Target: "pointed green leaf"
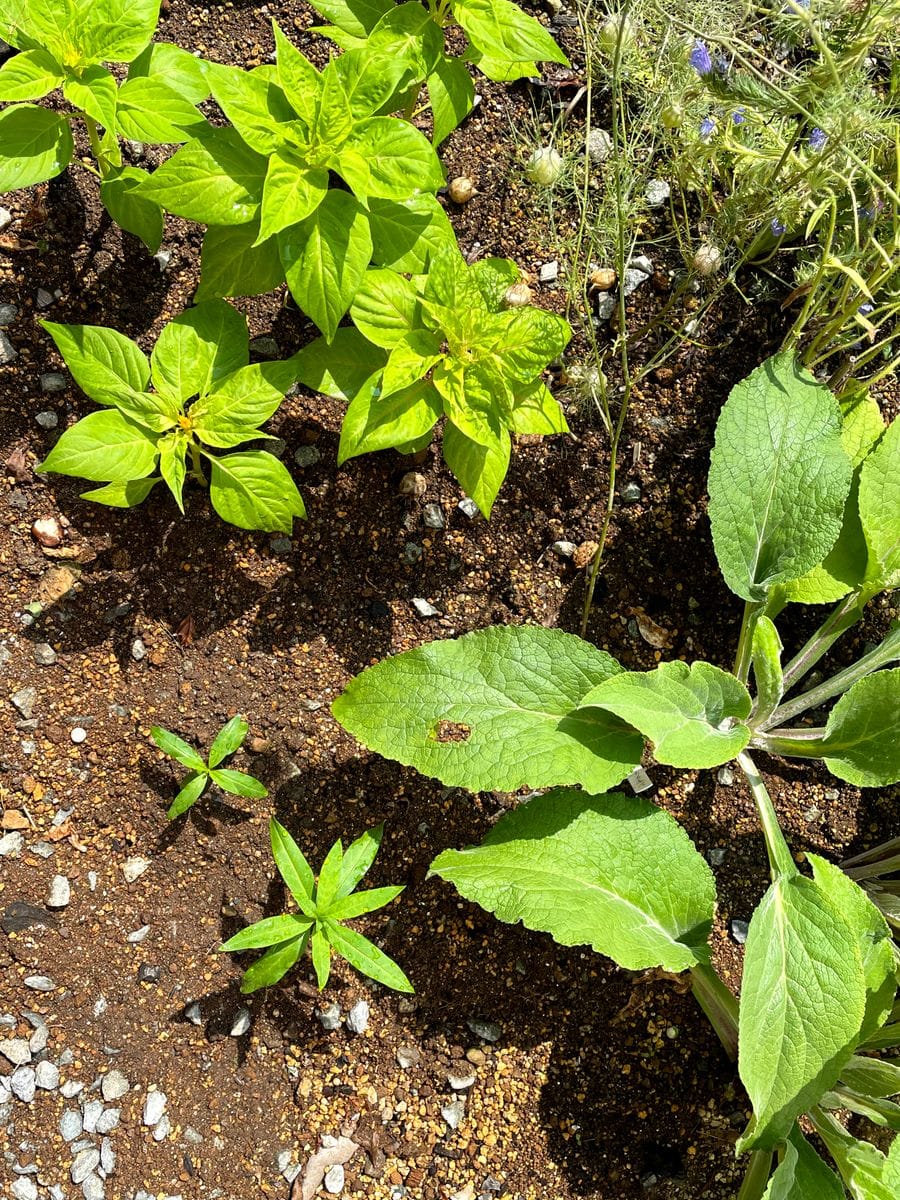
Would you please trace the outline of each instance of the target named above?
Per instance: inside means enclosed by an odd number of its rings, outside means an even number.
[[[834,1085],[859,1042],[866,1005],[866,981],[857,939],[820,887],[813,881],[798,874],[774,881],[751,919],[745,953],[739,1023],[739,1073],[753,1104],[753,1119],[738,1144],[738,1150],[773,1147],[787,1136],[794,1120]]]
[[[294,519],[305,517],[305,507],[290,473],[278,459],[264,451],[249,451],[214,458],[208,455],[211,468],[210,497],[215,511],[225,520],[243,529],[291,533]]]
[[[328,918],[342,921],[352,919],[364,914],[377,910],[387,905],[404,890],[404,886],[388,886],[355,893],[346,897],[332,901],[327,913]]]
[[[351,113],[357,118],[367,118],[376,114],[389,112],[400,107],[400,92],[409,82],[414,72],[411,61],[402,55],[386,52],[379,53],[376,47],[368,46],[363,48],[347,51],[335,60],[335,69],[341,79]]]
[[[276,49],[276,60],[279,83],[292,107],[308,127],[312,128],[322,90],[322,75],[307,58],[288,39],[273,19],[273,27]]]
[[[355,889],[372,865],[380,847],[385,827],[382,823],[359,836],[344,852],[336,895],[339,900],[346,897]]]
[[[43,49],[30,49],[22,52],[8,59],[0,69],[0,101],[18,101],[42,98],[61,84],[65,73],[53,56]]]
[[[208,758],[208,764],[210,768],[218,767],[221,762],[235,752],[243,744],[249,729],[249,724],[241,714],[236,714],[222,728],[216,736],[210,748]]]
[[[78,78],[68,77],[63,85],[63,95],[74,108],[81,110],[100,123],[106,130],[114,133],[118,133],[118,91],[115,78],[105,67],[95,65],[85,69]]]
[[[395,8],[394,0],[317,0],[314,6],[325,18],[343,30],[358,37],[363,37],[374,29],[381,17]]]
[[[160,0],[102,0],[101,4],[82,4],[76,1],[77,22],[73,31],[76,46],[95,61],[130,62],[150,42],[159,20]]]
[[[365,937],[354,930],[340,925],[328,919],[326,926],[328,938],[334,950],[355,968],[368,977],[388,987],[401,992],[412,993],[415,989],[399,966]]]
[[[799,1128],[795,1123],[785,1145],[784,1154],[761,1200],[844,1200],[845,1194],[840,1180],[805,1139]]]
[[[875,1146],[850,1134],[836,1121],[823,1114],[815,1123],[816,1129],[836,1163],[844,1183],[854,1200],[896,1200],[898,1193],[891,1183],[889,1161]]]
[[[159,469],[163,479],[169,488],[181,512],[185,513],[182,495],[186,469],[187,440],[182,436],[170,435],[161,439],[158,445],[159,451]]]
[[[242,994],[249,994],[261,988],[275,985],[294,966],[306,949],[310,935],[308,930],[299,937],[292,938],[271,948],[246,970],[241,981],[240,989]]]
[[[196,772],[205,774],[208,766],[199,753],[185,741],[173,733],[159,726],[152,726],[150,732],[154,741],[163,752],[181,764]]]
[[[519,434],[549,435],[569,432],[569,426],[560,404],[541,380],[535,380],[532,384],[522,389],[515,389],[510,425],[512,431]]]
[[[878,1098],[886,1098],[900,1094],[900,1064],[865,1056],[853,1056],[843,1070],[840,1078],[843,1085],[863,1095]]]
[[[121,228],[140,238],[151,252],[155,253],[161,244],[164,228],[164,215],[159,205],[143,196],[139,190],[150,177],[146,172],[137,168],[125,167],[116,169],[100,182],[100,198],[112,218]]]
[[[210,770],[210,777],[222,790],[230,794],[248,798],[262,798],[268,794],[268,790],[262,782],[243,772],[236,770],[222,768]]]
[[[745,600],[762,601],[774,585],[799,579],[825,558],[838,537],[851,481],[851,463],[841,443],[839,406],[832,393],[789,355],[781,354],[766,361],[732,390],[719,418],[709,476],[709,512],[716,555],[729,588]]]
[[[614,659],[575,637],[556,630],[533,627],[490,628],[453,640],[441,641],[389,658],[359,675],[334,702],[332,711],[341,724],[369,748],[439,779],[449,786],[508,791],[577,783],[599,793],[621,781],[639,763],[643,746],[642,737],[602,710],[577,711],[584,695],[597,683],[621,671]]]
[[[74,379],[89,396],[100,404],[115,405],[118,395],[145,392],[150,379],[150,365],[145,355],[133,341],[117,331],[103,327],[87,325],[64,325],[42,320],[41,325],[52,337]]]
[[[277,240],[274,238],[260,245],[255,245],[258,229],[256,223],[237,226],[210,226],[204,237],[201,258],[201,281],[195,299],[201,301],[214,297],[256,295],[271,291],[285,281]]]
[[[175,44],[163,42],[154,42],[146,47],[129,65],[128,78],[148,77],[161,79],[191,103],[199,104],[209,97],[209,87],[206,79],[204,62]]]
[[[318,986],[320,991],[326,986],[330,971],[331,949],[327,935],[322,926],[317,923],[312,934],[311,950],[314,969],[316,974]]]
[[[457,128],[473,108],[475,91],[474,84],[466,64],[462,59],[442,57],[427,80],[428,92],[433,118],[433,144],[438,146]]]
[[[273,153],[270,159],[263,192],[260,226],[257,242],[262,242],[290,226],[305,220],[318,208],[328,191],[328,171],[320,167],[311,168],[294,152],[288,148]]]
[[[151,356],[153,382],[156,389],[183,403],[195,395],[204,396],[233,372],[246,365],[249,357],[249,336],[245,317],[224,300],[207,300],[170,321],[161,332]]]
[[[393,447],[399,448],[429,435],[441,415],[441,400],[435,389],[426,379],[384,398],[380,396],[377,375],[350,403],[343,421],[338,456],[339,464],[359,455]]]
[[[451,421],[444,426],[442,446],[444,458],[454,475],[485,517],[489,517],[495,500],[508,470],[511,448],[509,434],[505,428],[499,429],[496,442],[490,446],[484,446],[466,436]]]
[[[205,127],[206,123],[193,104],[161,79],[148,77],[137,77],[126,80],[118,90],[117,120],[119,132],[126,137],[154,144],[177,144],[187,142]]]
[[[322,150],[337,150],[342,146],[353,129],[354,121],[341,76],[336,66],[336,60],[332,59],[323,71],[321,77],[321,85],[315,117],[310,130],[312,143],[320,154]]]
[[[151,478],[139,479],[109,484],[80,494],[80,498],[103,504],[110,507],[127,508],[133,507],[143,502],[156,483],[160,481],[160,476]]]
[[[560,356],[571,339],[572,331],[567,321],[561,317],[531,306],[526,306],[502,315],[503,332],[492,346],[494,353],[502,359],[504,372],[510,378],[526,384],[534,380],[549,363]]]
[[[63,433],[38,470],[79,477],[98,482],[124,482],[146,476],[153,471],[159,451],[147,430],[128,420],[118,411],[103,410],[89,414]]]
[[[164,433],[175,428],[181,413],[180,407],[175,401],[158,393],[127,393],[123,391],[111,401],[125,416],[153,433]]]
[[[279,872],[302,912],[309,917],[314,918],[316,914],[314,899],[315,881],[312,869],[294,840],[285,828],[273,817],[270,821],[270,838],[273,856]]]
[[[72,158],[74,144],[68,120],[64,117],[39,106],[21,104],[11,106],[0,113],[0,144],[3,148],[3,156],[0,162],[0,192],[12,191],[46,181],[61,173]]]
[[[754,680],[757,695],[754,708],[754,718],[756,722],[765,721],[775,710],[781,702],[784,692],[784,683],[781,663],[782,643],[774,623],[766,615],[760,615],[753,632],[752,649],[752,660]]]
[[[886,431],[879,444],[862,465],[859,492],[859,511],[868,550],[868,563],[865,576],[867,585],[879,589],[900,587],[900,421],[895,419]]]
[[[382,397],[388,397],[423,380],[429,372],[441,358],[441,339],[426,329],[416,329],[405,335],[392,349],[382,377]]]
[[[391,350],[418,327],[418,296],[414,284],[393,270],[371,269],[366,271],[353,299],[350,314],[361,333],[374,345]]]
[[[510,0],[454,0],[453,9],[454,18],[462,27],[476,49],[493,58],[509,62],[528,61],[547,61],[568,64],[568,59],[544,27]]]
[[[860,787],[879,787],[900,782],[900,667],[876,672],[857,681],[837,702],[829,715],[823,740],[816,746],[832,774]]]
[[[446,213],[434,195],[424,193],[410,197],[402,202],[373,198],[367,201],[373,245],[373,259],[378,265],[398,272],[415,273],[426,270],[429,260],[442,247],[453,243],[455,238]]]
[[[317,911],[322,914],[326,913],[334,900],[340,883],[343,860],[343,848],[339,839],[331,847],[322,865],[318,878],[315,895]]]
[[[332,397],[350,401],[367,387],[370,396],[376,395],[377,379],[387,359],[386,352],[372,344],[356,328],[341,327],[331,343],[320,337],[300,350],[291,360],[296,365],[298,378],[306,387]]]
[[[243,226],[255,217],[261,201],[267,168],[267,159],[248,147],[233,128],[215,129],[211,128],[191,141],[160,166],[141,187],[141,194],[172,213],[213,226]]]
[[[190,776],[178,793],[167,812],[168,819],[172,821],[189,809],[202,795],[208,783],[208,777],[205,773]]]
[[[279,944],[291,938],[297,938],[310,929],[311,919],[292,915],[280,915],[261,920],[240,931],[219,947],[219,951],[233,953],[247,950],[264,948]]]
[[[235,67],[208,62],[206,70],[208,82],[213,96],[227,118],[247,145],[260,154],[268,156],[281,145],[283,135],[279,127],[281,115],[278,110],[278,90],[261,75]]]
[[[707,940],[712,924],[715,890],[711,871],[682,828],[666,813],[646,801],[617,793],[595,796],[572,790],[554,790],[527,802],[502,817],[480,846],[443,852],[432,864],[432,872],[454,884],[459,892],[510,924],[521,920],[527,928],[550,933],[561,945],[588,945],[632,971],[656,966],[677,973],[709,959]]]
[[[444,173],[433,147],[424,135],[411,125],[391,117],[372,117],[358,121],[347,144],[363,156],[369,167],[368,196],[402,200],[417,190],[434,192],[444,184]]]

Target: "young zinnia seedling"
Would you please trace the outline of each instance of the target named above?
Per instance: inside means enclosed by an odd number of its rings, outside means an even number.
[[[151,727],[151,736],[162,751],[191,771],[166,814],[171,820],[182,814],[199,800],[211,781],[228,794],[251,798],[261,798],[267,795],[267,789],[260,781],[244,772],[232,769],[222,769],[219,764],[238,750],[245,740],[249,727],[245,718],[238,713],[218,733],[210,748],[207,761],[193,748],[175,734],[158,726]]]
[[[244,995],[279,982],[311,945],[312,959],[320,991],[329,979],[332,950],[369,978],[400,992],[413,992],[413,986],[398,965],[366,938],[342,922],[386,906],[404,890],[402,886],[376,888],[353,894],[355,889],[374,861],[383,835],[383,824],[363,834],[344,851],[339,839],[324,860],[317,881],[304,855],[286,829],[274,817],[270,823],[271,846],[276,866],[301,911],[297,914],[287,914],[264,919],[239,932],[219,948],[230,953],[266,948],[266,952],[243,974],[240,989]]]

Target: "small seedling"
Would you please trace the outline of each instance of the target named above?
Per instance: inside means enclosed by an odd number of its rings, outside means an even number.
[[[170,820],[178,817],[197,802],[211,781],[228,794],[251,798],[261,798],[267,795],[267,789],[259,780],[242,771],[220,768],[219,764],[237,751],[244,742],[249,727],[246,720],[238,713],[219,731],[210,748],[207,761],[193,748],[175,734],[158,726],[151,727],[151,736],[161,750],[182,765],[190,769],[191,773],[179,791],[167,814]]]
[[[319,989],[324,989],[329,976],[332,950],[369,978],[398,991],[413,992],[413,987],[399,966],[365,937],[342,923],[385,906],[404,890],[402,886],[376,888],[353,894],[354,890],[372,864],[381,844],[383,825],[364,833],[344,851],[340,840],[336,841],[324,860],[317,881],[304,855],[286,829],[273,818],[270,823],[271,850],[278,870],[301,912],[266,918],[239,932],[219,948],[230,953],[266,948],[266,952],[243,974],[240,990],[244,995],[279,982],[310,946]]]

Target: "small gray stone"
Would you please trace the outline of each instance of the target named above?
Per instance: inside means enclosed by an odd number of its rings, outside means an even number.
[[[59,420],[58,414],[51,410],[43,410],[36,415],[35,420],[39,427],[48,430],[54,429],[58,426]]]
[[[735,776],[733,770],[727,766],[722,766],[717,773],[717,781],[724,786],[729,786],[733,785]]]
[[[592,128],[587,139],[588,153],[591,161],[596,164],[604,162],[609,156],[613,147],[613,139],[607,131],[599,128]]]
[[[10,1193],[14,1200],[37,1200],[38,1193],[36,1184],[34,1180],[27,1176],[21,1176],[14,1181],[10,1189]]]
[[[540,283],[551,283],[556,281],[559,275],[559,264],[557,260],[552,261],[542,264],[539,270],[538,278]]]
[[[43,841],[39,841],[29,846],[30,851],[45,859],[51,858],[55,851],[54,846],[47,842]]]
[[[492,1043],[497,1042],[502,1035],[502,1029],[498,1024],[480,1019],[469,1019],[466,1023],[470,1031],[478,1037],[485,1041]]]
[[[423,598],[413,598],[411,602],[419,616],[424,617],[431,617],[440,615],[440,610]]]
[[[151,864],[150,860],[139,856],[133,856],[125,861],[122,865],[122,871],[127,883],[133,883],[148,869]]]
[[[405,1070],[420,1063],[421,1059],[421,1052],[414,1046],[399,1047],[396,1053],[396,1058],[399,1066]]]
[[[724,863],[726,855],[726,849],[721,847],[712,847],[707,853],[707,858],[711,866],[720,866]]]
[[[100,1151],[95,1147],[91,1146],[79,1151],[71,1164],[70,1175],[72,1182],[77,1185],[81,1184],[87,1177],[93,1173],[100,1162]]]
[[[435,503],[429,503],[424,506],[423,513],[423,522],[426,527],[434,529],[443,529],[445,526],[445,520],[443,512],[440,506]]]
[[[94,1003],[92,1011],[95,1018],[103,1017],[108,1007],[108,1002],[104,995],[101,994]]]
[[[6,207],[0,207],[0,231],[6,229],[11,223],[13,218],[11,213]],[[6,46],[6,43],[0,43],[0,45]]]
[[[105,1102],[111,1102],[121,1098],[126,1095],[130,1087],[129,1079],[119,1070],[114,1068],[106,1073],[101,1080],[101,1094]]]
[[[37,1064],[35,1071],[35,1076],[36,1086],[44,1090],[53,1091],[59,1086],[59,1069],[55,1064],[48,1060],[43,1060]]]
[[[104,1200],[105,1191],[103,1182],[99,1176],[92,1173],[87,1176],[82,1182],[82,1193],[85,1200]]]
[[[132,644],[131,651],[132,658],[136,661],[142,661],[147,654],[145,645],[141,639],[137,637]]]
[[[458,1098],[449,1104],[441,1108],[440,1112],[443,1119],[452,1130],[458,1129],[464,1119],[466,1106],[464,1098]]]
[[[35,1031],[29,1039],[29,1048],[32,1054],[38,1054],[46,1048],[49,1038],[49,1030],[46,1024],[43,1023],[36,1027]]]
[[[66,376],[58,372],[46,372],[41,374],[40,379],[41,390],[46,393],[52,393],[64,391],[68,386],[68,380]]]
[[[36,302],[39,308],[43,309],[51,306],[54,300],[54,296],[50,292],[43,288],[38,288],[36,295]]]
[[[464,497],[457,505],[458,509],[466,516],[470,519],[473,519],[479,515],[479,509],[475,501],[468,497]]]
[[[202,1025],[202,1015],[200,1006],[197,1002],[193,1002],[185,1009],[185,1018],[196,1026]]]
[[[26,1065],[31,1061],[31,1051],[28,1040],[21,1038],[14,1038],[0,1041],[0,1054],[8,1060],[15,1067]]]
[[[552,548],[555,554],[561,558],[571,558],[574,554],[577,548],[575,544],[569,541],[561,540],[553,543]]]
[[[368,1026],[370,1015],[370,1009],[368,1004],[365,1000],[360,1000],[351,1007],[345,1020],[345,1025],[350,1032],[356,1034],[362,1034]]]
[[[152,256],[159,269],[160,273],[165,273],[169,266],[172,258],[172,252],[167,249],[162,249]]]
[[[121,1112],[120,1108],[111,1107],[103,1110],[97,1121],[95,1132],[101,1135],[108,1134],[119,1125]]]
[[[315,445],[305,445],[299,447],[294,454],[294,459],[298,466],[304,468],[312,466],[321,460],[321,452]]]
[[[24,835],[18,831],[11,831],[0,837],[0,857],[18,857],[24,847]]]
[[[642,490],[640,485],[635,481],[627,481],[621,489],[621,498],[624,503],[636,503],[640,501],[642,497]]]
[[[293,544],[291,538],[284,536],[271,539],[270,548],[274,554],[282,556],[290,554],[293,549]]]
[[[48,908],[64,908],[70,903],[71,895],[71,888],[67,876],[57,874],[52,879],[48,895],[47,904]]]
[[[142,1119],[145,1126],[152,1127],[158,1123],[164,1112],[167,1102],[167,1097],[162,1091],[155,1089],[148,1092],[144,1102]]]
[[[15,1097],[25,1103],[30,1103],[34,1098],[36,1086],[36,1078],[34,1069],[24,1065],[17,1068],[9,1078],[10,1090]]]
[[[0,327],[4,327],[10,325],[16,320],[19,311],[16,305],[10,304],[0,304]]]
[[[40,666],[49,666],[54,664],[57,660],[58,656],[56,652],[49,643],[38,643],[34,645],[33,655],[35,663]]]
[[[340,1006],[336,1003],[332,1003],[322,1009],[317,1010],[316,1015],[318,1020],[325,1030],[330,1031],[336,1030],[341,1025],[341,1011]]]
[[[68,1080],[61,1085],[60,1090],[61,1095],[67,1099],[73,1098],[81,1093],[84,1089],[84,1083],[76,1080]]]
[[[129,944],[138,944],[144,941],[151,929],[151,925],[145,925],[133,931],[128,934],[126,939]]]
[[[419,544],[412,542],[407,542],[404,547],[401,557],[402,562],[406,565],[415,565],[423,558],[424,552],[424,548]]]
[[[671,194],[671,188],[668,182],[658,179],[653,179],[648,182],[645,193],[647,204],[652,208],[657,208],[663,206],[668,200]]]
[[[103,1137],[100,1149],[100,1166],[107,1176],[111,1174],[115,1171],[116,1161],[116,1155],[111,1141],[109,1137]]]
[[[473,1086],[476,1081],[477,1076],[474,1072],[469,1071],[461,1074],[450,1072],[447,1077],[448,1083],[452,1090],[460,1092],[466,1091]]]
[[[23,981],[24,985],[32,990],[46,992],[55,990],[56,986],[55,982],[49,977],[42,975],[33,975],[26,977]]]
[[[153,1129],[152,1134],[155,1141],[159,1142],[165,1139],[169,1135],[171,1128],[169,1117],[167,1113],[163,1113],[159,1120]]]
[[[186,1142],[190,1144],[197,1145],[202,1144],[204,1136],[191,1126],[186,1126],[183,1131],[183,1137]]]
[[[326,1190],[329,1194],[336,1195],[342,1191],[345,1181],[345,1173],[343,1165],[339,1164],[334,1164],[327,1172],[324,1178],[324,1185]]]
[[[243,1036],[249,1031],[251,1024],[251,1015],[248,1008],[242,1007],[238,1011],[235,1017],[230,1030],[230,1036],[235,1037],[239,1037]]]
[[[277,359],[280,354],[280,349],[277,342],[274,337],[268,336],[262,336],[254,338],[250,341],[249,346],[250,352],[260,358],[269,359]]]
[[[59,1130],[61,1135],[66,1142],[73,1141],[81,1135],[83,1127],[81,1113],[74,1109],[65,1109],[62,1114],[59,1121]]]
[[[25,720],[30,720],[32,716],[34,706],[38,697],[37,689],[29,686],[21,689],[14,693],[10,698],[11,702]]]
[[[730,924],[731,933],[735,941],[739,944],[744,944],[747,939],[749,928],[749,922],[739,919],[733,919]]]
[[[18,353],[6,333],[0,330],[0,365],[7,365],[13,362],[17,358]]]
[[[85,1102],[82,1107],[84,1132],[91,1133],[96,1132],[97,1124],[103,1112],[104,1107],[101,1101],[96,1099],[90,1099]]]

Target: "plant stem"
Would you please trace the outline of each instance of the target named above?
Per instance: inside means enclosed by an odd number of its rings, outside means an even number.
[[[692,992],[695,999],[709,1020],[729,1058],[735,1062],[738,1055],[738,1001],[709,964],[704,963],[691,968]]]
[[[892,839],[851,858],[843,860],[840,865],[843,870],[847,871],[856,866],[876,861],[895,851],[900,851],[900,836]]]
[[[755,803],[765,839],[773,880],[797,874],[798,870],[780,827],[771,798],[760,775],[749,753],[743,752],[738,757],[738,762],[746,777]]]
[[[742,621],[735,661],[734,673],[741,682],[746,683],[748,678],[752,655],[753,634],[759,618],[765,606],[764,602],[746,601]]]
[[[900,854],[896,854],[891,857],[887,857],[879,861],[847,870],[846,873],[857,881],[876,878],[900,870]]]
[[[196,480],[201,486],[206,487],[207,482],[202,470],[201,459],[201,449],[194,442],[188,446],[190,459],[190,476]]]
[[[755,1150],[751,1155],[748,1168],[736,1200],[761,1200],[769,1181],[773,1157],[773,1152],[769,1150]]]
[[[853,592],[839,602],[828,618],[784,669],[784,686],[786,691],[808,673],[838,639],[861,618],[865,605],[871,597],[872,593],[863,589]]]
[[[97,162],[100,171],[101,177],[105,177],[109,170],[110,165],[106,158],[102,149],[100,138],[98,132],[98,123],[92,118],[86,114],[83,114],[89,141],[92,152]]]
[[[822,744],[826,729],[818,727],[807,729],[783,729],[755,735],[751,745],[768,753],[788,757],[811,758],[823,758]]]

